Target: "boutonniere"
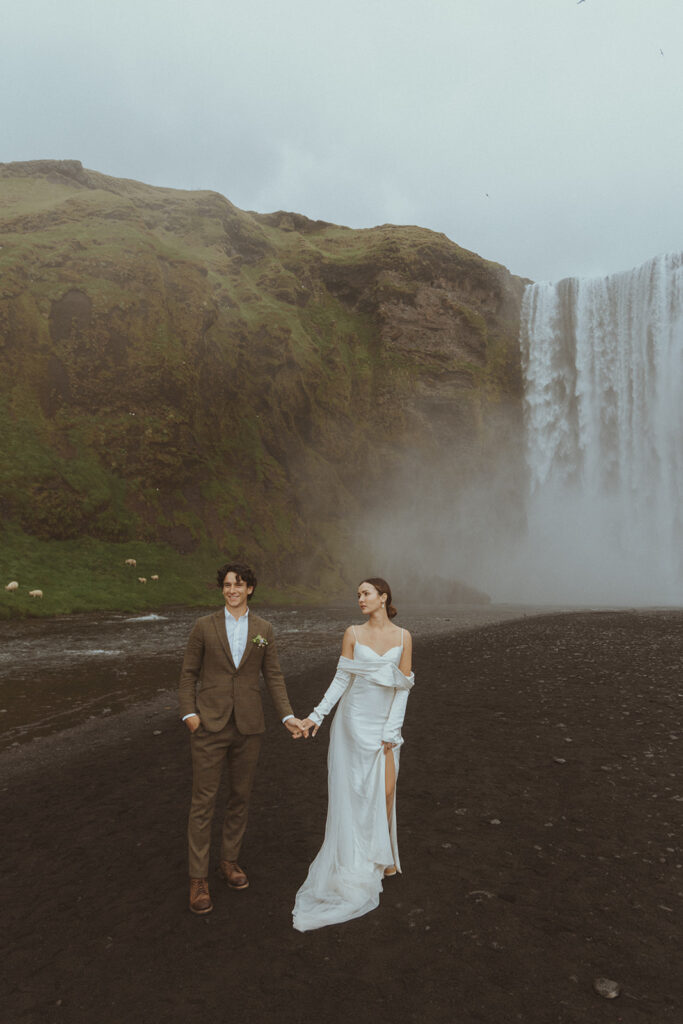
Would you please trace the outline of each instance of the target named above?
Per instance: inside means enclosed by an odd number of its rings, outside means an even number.
[[[268,645],[268,641],[264,637],[258,634],[253,638],[252,643],[255,644],[258,648],[264,647]]]

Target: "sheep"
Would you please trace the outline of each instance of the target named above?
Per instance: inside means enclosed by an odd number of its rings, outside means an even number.
[[[9,592],[15,592],[19,587],[19,583],[16,581],[11,581],[5,586],[5,590]]]
[[[147,578],[145,577],[138,577],[138,581],[143,584],[147,582]]]
[[[127,558],[124,564],[127,566],[136,567],[137,565],[136,559],[132,558]]]
[[[39,589],[37,589],[29,591],[29,596],[33,598],[38,598],[42,599],[43,597],[43,591]]]
[[[159,576],[158,574],[154,574],[150,577],[152,581],[157,581],[159,580]]]

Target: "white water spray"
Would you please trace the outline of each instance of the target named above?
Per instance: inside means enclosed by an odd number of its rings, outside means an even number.
[[[516,596],[538,601],[624,604],[683,603],[683,253],[659,257],[632,271],[594,280],[568,279],[556,284],[529,285],[523,302],[521,341],[526,383],[525,413],[530,484],[527,539],[509,572],[509,583],[516,588]]]

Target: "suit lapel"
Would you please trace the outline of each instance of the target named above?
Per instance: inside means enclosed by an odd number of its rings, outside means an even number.
[[[235,669],[235,667],[227,637],[225,621],[225,611],[222,609],[215,613],[213,620],[217,634],[223,648],[231,666]]]

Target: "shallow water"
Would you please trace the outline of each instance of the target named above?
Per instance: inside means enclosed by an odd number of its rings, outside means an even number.
[[[154,614],[135,616],[107,613],[62,617],[49,620],[25,620],[0,623],[0,749],[49,734],[98,716],[113,714],[136,702],[153,697],[158,691],[175,691],[187,637],[202,609],[173,607]],[[342,634],[349,622],[362,621],[354,605],[319,608],[254,609],[274,624],[282,669],[288,675],[339,655]],[[410,629],[416,639],[466,629],[539,611],[510,605],[407,608],[396,623]],[[330,681],[321,678],[321,692]],[[169,703],[176,698],[169,692]]]

